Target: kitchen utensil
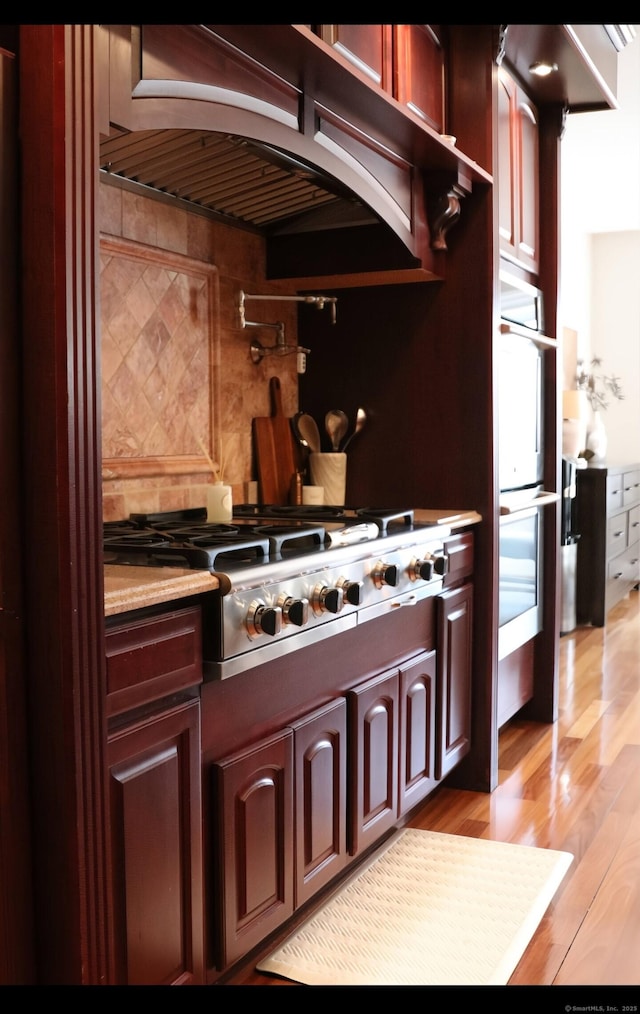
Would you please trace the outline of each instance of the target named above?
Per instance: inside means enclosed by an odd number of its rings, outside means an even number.
[[[298,431],[308,444],[311,453],[319,453],[321,449],[321,441],[318,427],[314,419],[307,413],[301,412],[297,420],[297,425]]]
[[[343,451],[346,451],[354,436],[362,430],[367,420],[367,416],[365,411],[363,408],[359,407],[357,411],[354,429],[345,442],[343,446]]]
[[[336,453],[340,450],[340,444],[346,433],[348,428],[348,418],[342,410],[331,410],[326,413],[325,420],[325,428],[331,442],[333,452]]]
[[[295,445],[297,452],[298,467],[303,473],[307,472],[309,455],[311,450],[308,442],[306,438],[300,430],[299,425],[299,420],[303,413],[299,410],[291,420],[291,427],[293,432]]]
[[[278,377],[272,377],[270,381],[270,390],[272,414],[270,417],[257,417],[253,419],[253,435],[261,504],[288,505],[292,477],[296,471],[296,459],[294,443],[290,420],[285,416],[282,408],[281,385]]]

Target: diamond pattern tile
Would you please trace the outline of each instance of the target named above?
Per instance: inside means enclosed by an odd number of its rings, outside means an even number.
[[[213,351],[210,346],[210,289],[203,274],[175,268],[176,257],[157,251],[157,260],[138,257],[132,248],[123,247],[121,252],[103,253],[101,282],[103,294],[102,306],[103,374],[103,458],[200,455],[199,441],[211,447],[212,375],[211,365]]]

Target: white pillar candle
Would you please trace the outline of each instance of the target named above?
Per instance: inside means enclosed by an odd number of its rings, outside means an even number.
[[[231,487],[220,482],[216,482],[208,487],[207,496],[207,517],[209,522],[222,523],[229,523],[232,519],[233,506],[232,501],[232,491]]]

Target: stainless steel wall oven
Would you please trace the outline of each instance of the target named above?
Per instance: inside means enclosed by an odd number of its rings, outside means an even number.
[[[544,492],[544,356],[551,342],[543,333],[544,315],[542,293],[536,287],[501,271],[501,325],[497,346],[498,364],[498,467],[500,498],[499,563],[499,623],[498,656],[502,660],[542,630],[542,578],[543,506],[557,495]]]
[[[499,539],[499,619],[498,658],[503,659],[542,630],[542,545],[543,511],[539,508],[534,507],[501,517]]]

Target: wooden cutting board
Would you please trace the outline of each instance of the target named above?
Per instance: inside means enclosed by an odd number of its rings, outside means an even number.
[[[262,504],[284,505],[289,503],[290,490],[292,477],[296,470],[296,458],[294,441],[290,421],[283,413],[280,381],[278,377],[272,377],[270,381],[270,391],[272,415],[268,417],[257,417],[253,419],[253,432],[260,500]]]

